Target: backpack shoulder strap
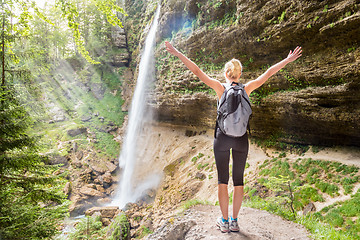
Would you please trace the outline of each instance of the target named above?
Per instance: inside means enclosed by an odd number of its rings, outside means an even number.
[[[225,97],[227,92],[231,86],[227,85],[229,84],[222,83],[220,84],[224,87],[224,91],[217,103],[219,104],[217,104],[219,109],[220,105],[222,105],[222,102],[224,102],[224,97]]]

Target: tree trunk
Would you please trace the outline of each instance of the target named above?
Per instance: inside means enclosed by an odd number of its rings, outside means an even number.
[[[5,17],[4,13],[5,14],[3,11],[3,16],[2,31],[2,86],[5,86],[5,33],[4,29],[5,25]]]

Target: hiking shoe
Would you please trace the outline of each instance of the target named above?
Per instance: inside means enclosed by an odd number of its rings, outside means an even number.
[[[239,226],[237,220],[231,220],[230,224],[229,225],[229,230],[233,232],[239,232],[240,228],[239,230]]]
[[[227,221],[224,222],[222,219],[222,217],[220,217],[217,219],[217,223],[216,224],[219,228],[221,232],[226,233],[230,232],[229,227],[229,222]]]

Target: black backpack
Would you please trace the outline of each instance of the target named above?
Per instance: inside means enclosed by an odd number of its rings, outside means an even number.
[[[243,84],[232,82],[230,85],[226,84],[222,84],[225,88],[224,92],[218,102],[216,128],[219,127],[222,132],[226,135],[233,137],[240,137],[244,135],[249,127],[249,119],[252,113],[250,101]],[[215,135],[216,137],[216,130]]]

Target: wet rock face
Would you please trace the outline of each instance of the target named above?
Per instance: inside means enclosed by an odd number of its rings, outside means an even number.
[[[258,105],[253,106],[253,116],[251,123],[257,127],[254,132],[255,136],[283,133],[284,132],[292,136],[282,136],[284,141],[308,144],[325,145],[349,145],[360,146],[360,124],[358,120],[360,115],[360,95],[348,89],[348,85],[343,86],[331,87],[321,87],[308,89],[297,92],[291,92],[284,94],[277,94]]]
[[[211,77],[224,81],[221,68],[231,57],[240,59],[244,67],[241,81],[246,82],[257,78],[271,65],[286,57],[289,50],[300,44],[303,48],[303,56],[295,62],[288,65],[252,94],[253,108],[253,117],[251,121],[251,128],[254,136],[264,138],[276,136],[282,141],[292,143],[330,145],[343,145],[360,146],[360,127],[359,123],[360,95],[360,52],[359,45],[360,27],[359,2],[354,0],[332,1],[292,1],[288,0],[250,1],[225,1],[216,6],[208,1],[176,1],[176,4],[169,1],[163,4],[159,31],[162,38],[170,37],[169,32],[177,32],[172,40],[175,46],[201,67]],[[216,119],[216,96],[209,94],[209,90],[178,60],[169,56],[163,46],[158,46],[156,54],[158,61],[157,82],[154,99],[150,104],[156,111],[159,121],[188,125],[213,127]],[[177,23],[196,20],[194,28],[187,30],[174,24],[175,19],[180,19]]]
[[[202,126],[210,126],[215,123],[216,115],[216,102],[215,97],[204,93],[191,94],[183,95],[160,95],[157,101],[157,105],[153,106],[157,112],[157,116],[159,121],[171,122],[177,124],[186,124]]]

